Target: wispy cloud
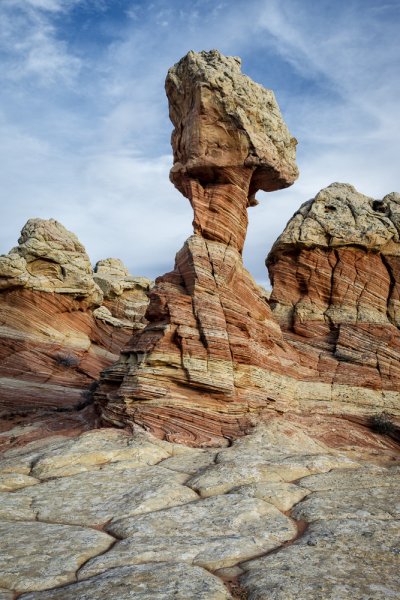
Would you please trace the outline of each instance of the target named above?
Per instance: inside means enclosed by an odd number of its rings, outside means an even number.
[[[65,12],[66,4],[60,0],[3,0],[0,9],[0,49],[3,66],[3,82],[18,82],[22,79],[33,77],[36,83],[47,85],[57,83],[61,80],[65,83],[74,79],[81,66],[81,62],[79,58],[69,51],[65,42],[58,38],[57,28],[52,20],[56,14]],[[73,0],[70,7],[74,4]]]

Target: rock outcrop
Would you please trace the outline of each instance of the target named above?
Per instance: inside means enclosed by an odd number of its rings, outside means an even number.
[[[100,305],[102,300],[102,295],[100,290],[93,280],[91,263],[85,249],[74,234],[66,230],[60,223],[55,220],[30,219],[23,228],[18,242],[18,246],[12,249],[9,254],[0,256],[0,290],[7,290],[18,288],[24,288],[36,291],[62,293],[70,295],[81,300],[85,299],[85,304],[89,306]]]
[[[393,193],[380,202],[359,195],[351,186],[335,185],[322,191],[314,201],[305,204],[293,218],[271,252],[268,264],[274,287],[270,300],[243,267],[241,254],[246,234],[248,207],[256,205],[256,190],[272,191],[292,184],[298,173],[294,160],[296,142],[289,134],[272,94],[240,73],[240,60],[214,52],[189,53],[167,73],[166,88],[174,130],[171,138],[175,157],[170,179],[189,200],[194,212],[194,232],[176,256],[174,271],[158,278],[150,296],[146,328],[133,336],[116,364],[104,371],[96,395],[105,422],[121,426],[138,424],[167,439],[193,445],[215,445],[244,434],[264,410],[307,410],[364,417],[384,411],[400,415],[399,325],[399,196]]]
[[[152,283],[150,280],[144,277],[133,277],[120,259],[109,258],[97,262],[94,269],[93,280],[100,288],[103,294],[103,298],[102,305],[94,311],[94,315],[97,319],[101,319],[110,324],[119,327],[127,327],[137,329],[142,329],[146,322],[144,315],[149,301],[148,296]]]
[[[268,405],[273,399],[268,396],[262,370],[267,365],[296,365],[291,350],[282,347],[282,335],[259,288],[243,266],[241,254],[247,229],[247,208],[256,203],[255,194],[259,189],[272,190],[291,185],[298,174],[294,159],[296,142],[290,135],[282,119],[273,94],[240,73],[240,60],[213,52],[191,52],[169,71],[166,84],[171,116],[175,129],[172,138],[174,157],[171,179],[190,201],[194,212],[194,232],[177,255],[173,272],[157,279],[147,312],[148,326],[132,338],[117,364],[103,372],[101,385],[96,395],[101,405],[104,419],[115,424],[138,423],[163,436],[186,443],[214,444],[243,433],[249,425],[248,414]]]
[[[147,295],[151,283],[146,279],[131,277],[120,261],[109,259],[99,262],[94,273],[88,256],[76,236],[54,220],[30,219],[22,230],[18,246],[7,255],[0,256],[0,412],[2,416],[45,408],[69,409],[87,403],[89,389],[97,379],[101,370],[117,360],[120,350],[135,330],[145,325],[144,314],[148,302]]]
[[[301,360],[313,365],[318,372],[319,392],[310,403],[305,396],[299,403],[303,408],[317,408],[326,402],[326,410],[334,410],[328,388],[324,399],[324,385],[328,384],[337,390],[336,400],[341,403],[343,412],[360,414],[374,410],[385,410],[399,414],[400,410],[400,301],[400,194],[391,193],[378,201],[360,194],[350,185],[334,183],[320,192],[315,198],[304,204],[289,222],[285,230],[275,243],[266,261],[273,287],[270,299],[270,305],[284,333],[284,339],[298,349]]]
[[[172,138],[174,164],[171,170],[171,179],[178,189],[192,201],[190,187],[195,181],[221,184],[232,183],[226,169],[248,174],[250,181],[248,199],[253,200],[258,189],[269,191],[286,187],[294,182],[298,175],[295,159],[296,140],[290,134],[283,120],[273,92],[256,83],[241,73],[241,60],[237,57],[227,57],[214,50],[209,52],[190,52],[169,70],[166,82],[166,91],[169,101],[169,114],[174,127]],[[194,206],[195,218],[199,217]]]

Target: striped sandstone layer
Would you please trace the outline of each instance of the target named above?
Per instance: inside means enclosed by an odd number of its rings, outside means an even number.
[[[386,410],[395,414],[400,414],[400,309],[400,194],[392,193],[378,201],[358,193],[352,185],[335,183],[320,191],[314,199],[305,203],[289,222],[285,230],[275,243],[266,261],[273,287],[270,299],[270,305],[282,329],[285,340],[298,350],[301,361],[313,366],[319,373],[314,388],[319,390],[312,402],[314,408],[334,411],[341,410],[352,415]],[[340,389],[339,404],[336,408],[329,389]],[[308,397],[300,399],[299,406],[311,408]]]
[[[75,236],[55,220],[30,219],[23,228],[18,246],[0,258],[0,413],[3,417],[41,409],[70,409],[87,404],[89,388],[97,379],[101,370],[117,360],[121,347],[129,340],[133,331],[144,326],[144,314],[148,301],[147,295],[150,281],[130,276],[120,261],[108,259],[97,264],[94,272],[84,248]]]
[[[281,116],[273,94],[240,73],[240,59],[223,56],[216,51],[197,53],[191,52],[169,71],[166,83],[171,118],[175,127],[172,137],[174,164],[171,170],[171,180],[189,200],[194,212],[194,232],[177,255],[174,271],[157,279],[150,296],[150,304],[146,315],[149,325],[133,337],[116,364],[103,372],[100,386],[96,393],[105,421],[120,425],[137,423],[149,428],[159,436],[189,444],[212,445],[244,433],[250,425],[249,414],[260,411],[275,400],[264,377],[265,368],[278,372],[283,369],[296,373],[296,354],[283,341],[282,334],[259,288],[243,266],[241,255],[248,223],[247,208],[256,204],[255,194],[260,189],[271,191],[291,185],[298,174],[295,159],[296,140],[291,137]]]

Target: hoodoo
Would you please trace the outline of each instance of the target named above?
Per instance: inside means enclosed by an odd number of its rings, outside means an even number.
[[[255,195],[259,189],[271,191],[291,185],[298,175],[295,159],[296,140],[292,138],[282,118],[273,93],[252,81],[240,72],[240,59],[213,52],[190,52],[168,72],[166,83],[171,119],[175,128],[172,135],[174,161],[170,179],[190,201],[194,212],[194,232],[177,255],[173,271],[157,279],[151,294],[147,317],[150,323],[140,334],[134,335],[117,364],[103,372],[101,385],[97,394],[105,419],[116,424],[137,423],[170,440],[196,444],[216,444],[226,437],[236,437],[245,431],[249,423],[248,414],[268,405],[273,399],[269,393],[271,376],[263,370],[267,364],[273,372],[296,366],[291,348],[283,348],[282,334],[256,284],[243,266],[241,254],[247,230],[247,208],[256,204]]]
[[[276,243],[267,261],[274,288],[269,303],[244,267],[241,256],[248,223],[247,209],[257,204],[257,190],[272,191],[292,185],[298,174],[295,159],[296,140],[289,133],[272,93],[240,73],[240,59],[212,52],[189,53],[167,73],[166,88],[173,125],[172,143],[174,154],[171,181],[189,199],[194,213],[194,232],[176,256],[174,270],[158,278],[150,296],[146,327],[134,334],[117,363],[103,371],[96,395],[105,422],[121,426],[138,424],[163,438],[191,445],[217,445],[239,436],[266,410],[327,412],[338,414],[366,415],[385,410],[399,414],[399,258],[398,195],[391,194],[380,203],[359,194],[349,185],[333,184],[299,210]]]

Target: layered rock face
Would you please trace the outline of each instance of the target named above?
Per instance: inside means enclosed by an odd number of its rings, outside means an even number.
[[[300,360],[314,366],[318,373],[319,391],[314,400],[305,397],[299,402],[305,409],[311,402],[319,408],[325,401],[327,410],[332,410],[332,390],[343,411],[354,413],[381,409],[400,414],[400,331],[399,295],[400,287],[400,195],[392,192],[380,201],[361,195],[350,185],[336,183],[323,190],[312,200],[304,204],[289,222],[285,230],[275,243],[267,259],[267,264],[273,286],[270,303],[284,333],[284,339],[298,349]]]
[[[94,269],[93,278],[103,293],[102,305],[94,311],[94,316],[98,319],[117,327],[126,327],[138,330],[142,329],[146,322],[144,315],[149,301],[148,296],[152,283],[148,278],[132,276],[120,259],[108,258],[97,262]]]
[[[145,326],[144,315],[150,283],[143,278],[134,279],[118,260],[108,259],[97,264],[95,275],[85,250],[76,237],[55,220],[30,219],[23,228],[18,246],[0,258],[0,411],[3,416],[41,408],[69,408],[86,403],[89,386],[95,382],[101,370],[116,360],[120,350],[135,329]]]
[[[298,174],[294,159],[296,141],[291,137],[281,117],[273,94],[240,73],[240,60],[213,52],[191,52],[169,71],[166,83],[171,117],[175,127],[172,137],[175,158],[170,178],[190,201],[194,212],[194,232],[177,255],[174,271],[156,280],[147,314],[149,325],[131,339],[118,363],[103,373],[101,386],[96,394],[106,420],[113,423],[138,423],[167,438],[193,444],[221,443],[223,437],[234,437],[246,431],[249,423],[248,414],[270,403],[261,371],[267,365],[279,369],[283,359],[290,369],[295,363],[290,347],[283,348],[282,335],[259,288],[244,268],[241,255],[247,228],[247,208],[256,203],[255,194],[258,189],[271,190],[291,185]]]

